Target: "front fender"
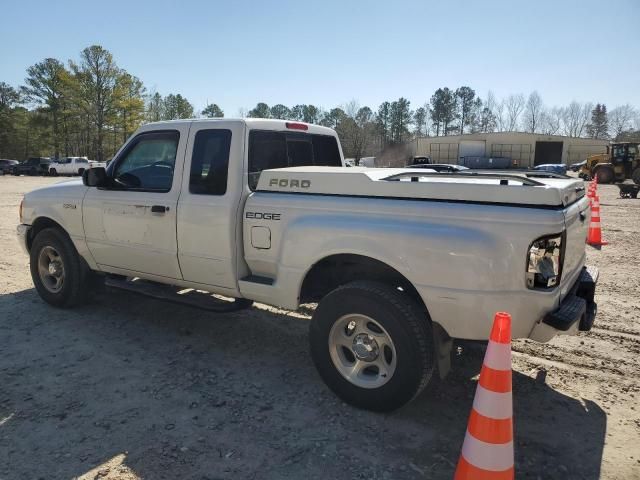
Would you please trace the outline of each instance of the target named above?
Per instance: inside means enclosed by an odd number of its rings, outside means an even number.
[[[23,223],[29,225],[36,226],[41,222],[49,223],[54,222],[68,234],[78,252],[93,270],[98,268],[86,245],[83,223],[82,200],[87,189],[78,181],[67,181],[32,191],[25,195],[23,205]]]

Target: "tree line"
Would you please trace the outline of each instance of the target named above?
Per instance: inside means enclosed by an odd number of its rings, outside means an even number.
[[[27,68],[24,84],[16,88],[0,81],[0,158],[25,158],[29,156],[56,156],[85,155],[98,160],[109,159],[124,141],[144,122],[199,117],[224,117],[224,112],[217,104],[211,103],[198,112],[182,94],[149,92],[142,81],[117,65],[111,53],[97,44],[83,49],[78,58],[65,63],[53,58],[47,58]],[[410,101],[403,97],[393,101],[384,101],[375,110],[354,100],[327,110],[311,104],[287,105],[259,103],[250,110],[240,109],[237,116],[304,121],[334,128],[340,137],[345,155],[357,159],[369,155],[376,155],[389,146],[401,144],[419,136],[442,136],[469,133],[513,131],[603,139],[640,140],[640,111],[627,104],[608,110],[605,104],[573,101],[565,106],[547,107],[536,90],[528,95],[513,94],[499,100],[491,91],[483,99],[469,86],[438,88],[428,100],[413,110]]]

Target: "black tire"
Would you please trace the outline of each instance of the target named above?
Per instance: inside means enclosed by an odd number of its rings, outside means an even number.
[[[50,169],[49,172],[50,176],[57,176],[58,174],[57,175],[57,170],[54,168]]]
[[[18,170],[17,168],[13,168],[12,171],[12,175],[17,176],[19,175]]]
[[[601,167],[596,170],[594,174],[597,178],[599,184],[608,184],[613,182],[615,178],[614,170],[610,167]]]
[[[82,176],[85,170],[84,168],[80,168],[78,171],[78,175],[81,176]]]
[[[432,327],[428,314],[405,294],[387,285],[369,281],[357,281],[339,287],[331,292],[321,300],[313,316],[310,326],[310,346],[312,358],[320,375],[329,388],[344,401],[357,407],[375,411],[386,412],[400,408],[419,394],[429,382],[432,376],[435,364],[435,354]],[[396,364],[394,374],[382,385],[375,388],[364,388],[353,383],[345,378],[336,367],[331,357],[329,343],[330,333],[333,326],[339,319],[350,314],[361,314],[375,320],[385,329],[395,346]]]
[[[634,170],[633,171],[631,177],[634,183],[638,185],[640,185],[640,167],[638,167]]]
[[[30,251],[30,269],[33,283],[41,298],[55,307],[68,308],[81,304],[85,299],[90,283],[89,269],[78,254],[67,234],[56,228],[48,228],[39,232],[33,241]],[[39,272],[38,262],[41,251],[47,247],[52,247],[59,255],[64,271],[64,281],[59,291],[55,293],[51,292],[44,284]]]

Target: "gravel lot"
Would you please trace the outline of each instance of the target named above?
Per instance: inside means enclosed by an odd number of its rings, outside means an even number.
[[[27,260],[13,238],[22,193],[61,179],[0,176],[0,271],[3,280],[0,284],[0,479],[177,479],[299,479],[303,478],[368,479],[451,479],[458,458],[482,357],[482,348],[465,346],[454,360],[454,369],[447,379],[398,412],[386,416],[357,410],[341,403],[321,382],[310,360],[307,343],[309,310],[290,312],[259,305],[239,313],[219,315],[120,292],[101,293],[92,304],[71,311],[55,310],[40,300],[32,286]],[[619,199],[615,186],[600,186],[604,235],[612,243],[599,251],[588,247],[589,262],[602,270],[598,292],[599,314],[593,331],[576,337],[560,337],[545,345],[523,340],[514,343],[514,394],[517,479],[640,479],[640,254],[640,199]]]

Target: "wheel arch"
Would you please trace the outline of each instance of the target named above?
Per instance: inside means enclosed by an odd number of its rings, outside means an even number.
[[[33,241],[39,232],[45,229],[50,228],[54,228],[58,229],[63,233],[71,240],[70,234],[66,231],[62,225],[49,217],[42,216],[35,219],[32,224],[29,230],[29,234],[27,238],[27,246],[30,252]]]
[[[306,272],[300,285],[299,294],[300,303],[305,303],[317,301],[336,288],[347,283],[357,280],[367,279],[390,285],[403,291],[410,297],[428,314],[428,310],[425,302],[410,280],[395,268],[385,262],[366,255],[349,253],[342,253],[329,255],[315,262]]]

